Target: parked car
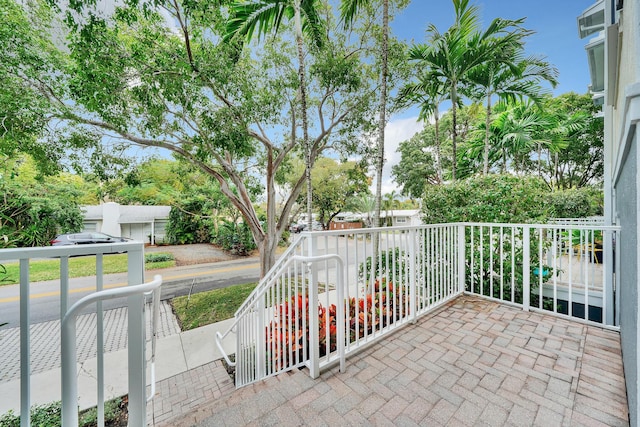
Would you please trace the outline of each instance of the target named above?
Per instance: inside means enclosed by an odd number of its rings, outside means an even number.
[[[290,227],[290,231],[294,233],[298,233],[302,231],[306,230],[308,224],[306,223],[302,223],[298,224],[294,224]],[[318,221],[314,221],[312,224],[312,231],[323,231],[324,229],[322,223]]]
[[[298,233],[304,230],[305,226],[305,224],[292,224],[290,227],[290,232],[294,233]]]
[[[131,241],[132,239],[124,237],[118,237],[109,235],[104,233],[94,232],[85,232],[81,233],[71,233],[59,235],[49,243],[53,246],[62,246],[71,245],[88,244],[111,243],[115,243]]]

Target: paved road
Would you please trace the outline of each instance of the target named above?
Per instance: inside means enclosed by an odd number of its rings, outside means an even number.
[[[146,272],[145,280],[150,280],[155,273],[163,275],[162,296],[163,300],[183,295],[245,283],[257,282],[259,278],[259,261],[257,257],[203,264],[190,265],[158,270],[150,270]],[[39,323],[59,319],[59,281],[31,283],[30,297],[31,323]],[[0,287],[0,323],[9,322],[4,328],[10,328],[19,326],[19,285],[9,285]],[[70,304],[95,290],[95,277],[90,277],[70,279]],[[127,273],[104,275],[104,288],[112,288],[126,286],[127,282]],[[124,306],[126,301],[122,299],[104,301],[104,309],[108,310]],[[89,312],[93,310],[89,306],[85,312]]]

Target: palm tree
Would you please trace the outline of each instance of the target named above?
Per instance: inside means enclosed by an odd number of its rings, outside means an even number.
[[[440,117],[439,106],[446,98],[446,88],[442,80],[427,71],[420,76],[418,82],[411,82],[402,87],[398,95],[399,100],[398,103],[400,107],[409,107],[407,106],[418,104],[420,108],[418,119],[424,122],[433,117],[435,129],[435,153],[434,157],[436,173],[438,182],[442,182],[443,178],[441,155],[441,147],[439,129],[439,123]]]
[[[461,87],[468,79],[469,73],[475,68],[489,61],[505,61],[509,60],[500,53],[505,52],[507,47],[513,44],[520,36],[512,30],[520,25],[524,20],[507,20],[499,18],[494,19],[484,32],[479,32],[479,10],[477,6],[471,6],[468,0],[453,0],[455,12],[455,23],[444,33],[440,33],[433,23],[428,26],[427,31],[430,35],[428,44],[421,44],[415,45],[410,49],[409,58],[419,67],[431,71],[434,77],[441,79],[447,87],[448,97],[452,104],[452,147],[453,151],[452,180],[456,180],[457,146],[457,107]]]
[[[553,87],[557,85],[558,70],[542,58],[533,56],[525,58],[521,57],[522,46],[518,38],[513,38],[513,45],[507,51],[507,55],[514,58],[510,63],[495,61],[489,61],[473,69],[469,74],[469,79],[474,86],[479,89],[478,99],[486,99],[486,111],[483,159],[483,175],[487,174],[489,169],[490,131],[490,123],[492,111],[492,96],[497,95],[499,99],[512,101],[516,99],[525,97],[539,104],[548,91],[543,90],[539,84],[542,80],[550,82]],[[516,33],[523,38],[531,32],[520,28]]]
[[[305,177],[307,184],[307,205],[308,227],[312,229],[312,187],[311,178],[312,156],[312,147],[308,135],[307,98],[305,75],[304,50],[304,34],[308,35],[317,47],[321,47],[323,43],[323,34],[324,24],[319,15],[319,0],[258,0],[248,3],[241,0],[237,0],[230,7],[231,13],[227,26],[225,39],[228,40],[237,35],[250,40],[257,29],[258,38],[272,31],[277,33],[284,18],[293,19],[298,57],[299,92],[301,108],[303,139],[305,151]]]
[[[384,157],[385,137],[384,133],[386,122],[387,87],[388,71],[388,45],[389,23],[389,0],[382,0],[382,44],[380,53],[381,57],[380,92],[379,107],[378,140],[376,154],[376,185],[374,215],[373,221],[376,227],[380,225],[380,215],[382,195],[382,178],[384,163]],[[371,4],[373,0],[343,0],[340,6],[341,16],[346,28],[351,26],[359,10],[367,4]]]
[[[360,193],[360,194],[353,196],[349,201],[348,205],[350,210],[354,211],[354,212],[366,215],[365,220],[366,226],[369,227],[373,226],[372,221],[371,214],[375,207],[375,201],[373,197],[368,193]]]
[[[394,190],[390,191],[392,192],[384,194],[384,199],[382,204],[385,210],[385,219],[386,225],[393,225],[389,221],[389,210],[392,210],[396,208],[398,200],[398,193]]]

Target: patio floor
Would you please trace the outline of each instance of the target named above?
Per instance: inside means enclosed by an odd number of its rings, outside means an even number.
[[[235,391],[219,360],[160,383],[150,411],[151,425],[191,426],[298,425],[387,425],[468,426],[485,425],[596,426],[628,426],[628,410],[618,333],[550,316],[528,312],[475,297],[465,296],[456,299],[438,311],[419,320],[347,360],[345,373],[340,373],[337,367],[324,373],[316,380],[309,379],[307,370],[291,372]]]

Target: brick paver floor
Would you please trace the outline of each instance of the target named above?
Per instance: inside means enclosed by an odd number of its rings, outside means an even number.
[[[618,333],[550,316],[529,312],[466,295],[453,301],[442,309],[397,332],[347,360],[346,373],[341,373],[335,368],[323,373],[317,381],[310,379],[306,370],[287,373],[237,390],[227,380],[219,361],[170,379],[160,385],[160,390],[153,403],[151,423],[160,426],[362,425],[531,426],[628,426],[627,403]],[[200,389],[203,382],[209,385],[205,392]]]

